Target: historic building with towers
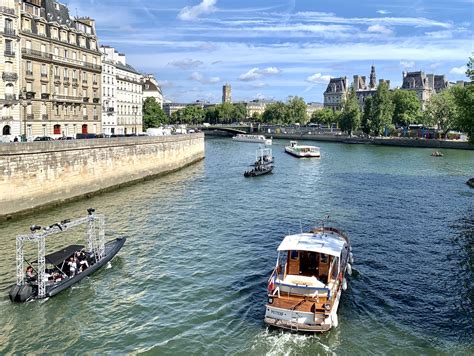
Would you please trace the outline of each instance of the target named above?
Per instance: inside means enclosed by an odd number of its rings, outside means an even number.
[[[362,110],[365,104],[365,100],[369,97],[374,96],[377,91],[377,86],[383,83],[387,83],[387,84],[390,89],[390,80],[380,79],[377,85],[375,66],[371,65],[371,71],[368,85],[366,82],[366,76],[354,75],[353,78],[353,84],[359,104]]]

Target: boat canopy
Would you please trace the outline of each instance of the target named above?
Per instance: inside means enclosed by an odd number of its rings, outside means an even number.
[[[77,251],[83,250],[84,246],[82,245],[70,245],[60,250],[45,256],[45,258],[46,262],[55,265],[59,265],[67,258],[71,256]]]
[[[324,233],[320,232],[316,233],[303,233],[286,236],[278,248],[278,251],[311,251],[338,257],[340,256],[346,242],[337,234],[333,232],[325,231]]]

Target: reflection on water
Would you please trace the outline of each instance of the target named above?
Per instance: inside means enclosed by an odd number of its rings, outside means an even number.
[[[414,353],[469,353],[472,348],[473,191],[464,184],[474,168],[473,152],[446,150],[444,158],[431,158],[431,150],[319,143],[323,157],[319,160],[299,160],[283,153],[284,141],[275,141],[273,149],[276,162],[274,174],[254,179],[244,179],[243,173],[254,159],[256,145],[233,142],[228,139],[211,139],[206,142],[206,160],[178,172],[6,223],[0,224],[0,353],[83,351],[121,353],[148,352],[152,354],[315,354],[383,352],[397,354],[410,350]],[[328,213],[351,235],[357,273],[349,280],[349,289],[341,298],[339,327],[328,334],[317,336],[299,335],[266,328],[263,323],[266,281],[275,261],[277,246],[285,234],[308,228]],[[28,230],[31,224],[47,225],[62,219],[80,217],[91,206],[106,215],[109,232],[128,236],[127,244],[110,265],[72,288],[49,300],[18,305],[11,304],[7,296],[8,287],[14,282],[15,236]],[[55,239],[47,243],[52,249],[63,245],[63,240]]]

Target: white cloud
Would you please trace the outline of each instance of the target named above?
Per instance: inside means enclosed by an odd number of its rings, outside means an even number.
[[[282,70],[276,67],[269,67],[261,69],[257,68],[253,68],[251,69],[247,72],[239,76],[238,79],[242,81],[253,81],[261,79],[266,76],[275,75],[280,74]]]
[[[413,68],[415,66],[415,62],[413,61],[400,61],[400,65],[405,69]]]
[[[201,3],[195,6],[187,6],[182,9],[178,15],[179,20],[188,21],[196,20],[200,15],[207,14],[217,11],[215,5],[217,2],[217,0],[202,0]]]
[[[326,84],[330,81],[331,77],[330,75],[323,75],[320,73],[316,73],[306,78],[306,81],[317,84]]]
[[[376,24],[368,27],[367,31],[371,33],[376,33],[386,35],[392,35],[393,33],[393,31],[387,27],[382,25]]]
[[[382,15],[390,14],[392,12],[390,12],[386,10],[380,9],[382,10],[377,10],[377,14],[378,13]]]
[[[218,77],[211,77],[207,78],[202,75],[201,73],[197,72],[193,72],[189,78],[191,80],[197,81],[198,82],[202,84],[212,84],[216,83],[220,81],[220,78]]]
[[[425,35],[431,38],[436,39],[448,39],[453,37],[453,32],[448,30],[443,30],[445,31],[437,31],[429,32],[425,32]]]
[[[185,59],[172,61],[168,63],[169,65],[177,67],[183,69],[189,69],[198,67],[204,64],[203,63],[203,62],[199,60],[189,59],[191,58],[187,58]]]
[[[450,71],[451,74],[464,75],[466,73],[467,69],[467,67],[465,66],[461,66],[459,67],[453,67]]]

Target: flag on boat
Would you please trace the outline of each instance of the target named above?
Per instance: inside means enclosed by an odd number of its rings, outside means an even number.
[[[273,275],[270,280],[268,284],[268,291],[271,292],[274,290],[275,285],[276,275]]]

